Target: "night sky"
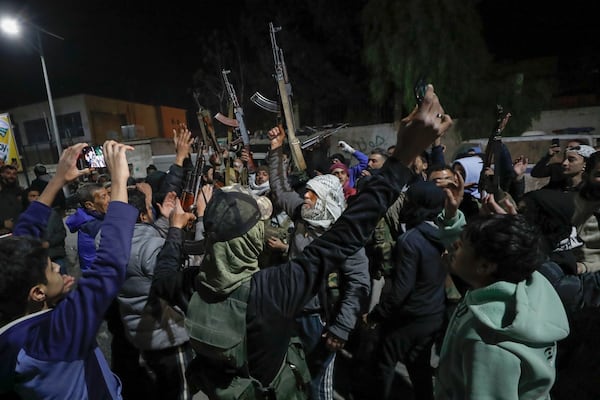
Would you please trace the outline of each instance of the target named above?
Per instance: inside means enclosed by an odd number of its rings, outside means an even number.
[[[191,85],[197,59],[203,55],[196,44],[201,33],[212,24],[224,23],[225,10],[235,8],[235,0],[212,2],[199,1],[141,2],[127,0],[83,1],[49,0],[0,0],[0,13],[18,12],[50,31],[64,37],[64,42],[44,35],[42,39],[54,97],[85,93],[134,101],[183,107],[191,106],[191,95],[186,91]],[[484,34],[491,53],[499,60],[517,60],[531,57],[557,55],[566,58],[583,53],[599,54],[600,26],[595,15],[589,9],[591,1],[575,0],[561,6],[538,2],[539,8],[530,2],[483,0],[479,4],[484,24]],[[0,110],[46,99],[39,56],[35,51],[14,40],[1,35],[0,42],[2,93],[0,97]]]

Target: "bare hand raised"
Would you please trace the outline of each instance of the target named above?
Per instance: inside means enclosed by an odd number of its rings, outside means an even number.
[[[59,160],[55,174],[37,200],[46,205],[51,206],[55,197],[65,184],[76,179],[80,176],[90,172],[89,168],[81,170],[77,169],[77,161],[83,148],[87,146],[87,143],[78,143],[64,150]]]
[[[401,122],[397,134],[397,142],[393,156],[402,162],[404,165],[409,166],[418,155],[439,137],[443,136],[452,124],[452,120],[450,116],[444,112],[442,105],[441,105],[432,85],[428,85],[422,104],[416,108],[405,118]]]
[[[83,149],[88,144],[84,143],[78,143],[64,150],[59,160],[56,171],[55,177],[63,181],[63,184],[74,180],[81,176],[90,172],[89,167],[80,171],[77,167],[77,161]]]
[[[111,175],[111,201],[121,201],[126,203],[128,201],[126,183],[130,175],[129,167],[126,155],[126,151],[135,150],[132,146],[116,142],[117,141],[109,140],[103,144],[103,151],[106,163]]]
[[[194,221],[196,218],[193,213],[185,212],[182,207],[180,201],[175,201],[175,206],[171,212],[169,219],[170,226],[177,228],[182,229],[187,226],[190,222]]]
[[[271,143],[271,149],[275,149],[281,147],[283,144],[285,137],[285,133],[283,130],[278,127],[273,127],[272,129],[268,131],[268,136]]]
[[[173,141],[175,145],[176,151],[176,157],[175,164],[181,166],[182,166],[185,159],[190,154],[192,146],[194,139],[191,132],[184,123],[180,123],[177,129],[173,129]]]

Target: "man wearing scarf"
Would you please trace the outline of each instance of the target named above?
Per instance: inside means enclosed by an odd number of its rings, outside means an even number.
[[[226,283],[221,278],[209,279],[218,269],[208,261],[200,269],[207,269],[205,278],[199,277],[191,286],[185,270],[178,271],[182,255],[176,259],[164,256],[165,248],[182,247],[182,229],[194,217],[183,212],[179,205],[171,215],[171,226],[166,243],[158,258],[153,287],[161,297],[182,305],[187,311],[186,323],[190,326],[190,337],[196,341],[198,323],[209,322],[223,314],[198,312],[198,309],[224,303],[241,304],[232,297],[242,297],[241,291],[247,290],[242,303],[246,305],[239,313],[242,317],[240,325],[229,331],[205,332],[214,340],[230,340],[235,334],[239,343],[243,343],[246,363],[233,371],[224,369],[223,363],[216,365],[199,354],[196,363],[202,374],[216,376],[221,379],[204,381],[213,387],[201,387],[210,398],[221,398],[213,390],[217,384],[219,389],[230,387],[242,378],[256,383],[254,394],[289,399],[307,399],[304,376],[295,375],[296,379],[274,382],[284,370],[299,370],[290,366],[288,356],[296,329],[295,319],[305,306],[319,291],[329,274],[337,269],[349,257],[361,249],[377,223],[411,177],[412,173],[408,167],[414,158],[437,137],[443,135],[452,124],[452,119],[444,113],[432,86],[428,85],[423,104],[401,122],[398,132],[398,146],[382,170],[348,207],[329,229],[305,248],[299,256],[279,266],[257,270],[250,265],[239,265],[234,271],[227,266],[222,276],[235,272]],[[212,188],[204,188],[208,205],[198,204],[198,212],[204,215],[207,253],[215,252],[215,243],[224,242],[225,247],[234,239],[245,236],[262,223],[259,208],[252,196],[241,193],[227,193],[218,189],[210,200]],[[283,145],[284,133],[274,129],[275,137],[271,136],[272,149],[276,150]],[[216,283],[233,291],[228,295],[215,291]],[[188,307],[185,302],[189,288],[196,290]],[[303,358],[296,358],[297,362],[304,364]],[[241,398],[238,393],[231,398]]]
[[[305,306],[298,320],[300,327],[300,336],[304,344],[313,377],[312,387],[314,399],[331,399],[333,395],[333,371],[336,351],[342,348],[356,324],[359,314],[364,313],[370,290],[370,280],[367,257],[363,248],[339,265],[339,273],[327,277],[327,284],[321,287],[318,295],[313,297]],[[289,254],[290,258],[298,257],[304,248],[329,229],[342,213],[346,206],[345,196],[340,179],[330,174],[316,176],[307,182],[304,198],[285,185],[285,179],[282,148],[272,144],[269,159],[271,192],[276,207],[280,207],[292,218],[295,228],[290,238]],[[275,128],[268,132],[271,137],[277,137],[279,130]],[[330,167],[341,166],[347,171],[345,164],[335,163]],[[339,290],[339,300],[334,299]],[[337,280],[344,284],[339,286]]]

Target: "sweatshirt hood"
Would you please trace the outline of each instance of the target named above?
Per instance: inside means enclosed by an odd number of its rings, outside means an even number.
[[[496,333],[505,335],[519,342],[537,343],[558,341],[566,337],[569,333],[569,326],[566,314],[562,303],[556,292],[546,278],[536,271],[532,275],[530,279],[515,284],[510,282],[500,281],[486,287],[474,290],[466,294],[465,303],[478,321]]]
[[[445,248],[441,240],[441,235],[440,230],[437,225],[433,222],[429,221],[425,221],[415,227],[423,236],[425,238],[432,244],[441,252],[443,252]]]
[[[478,189],[478,185],[482,169],[483,169],[483,161],[481,157],[477,156],[471,156],[454,160],[453,165],[457,163],[462,165],[466,175],[464,181],[466,186],[474,184],[474,186],[466,187],[464,191],[469,194],[478,199],[481,197]]]

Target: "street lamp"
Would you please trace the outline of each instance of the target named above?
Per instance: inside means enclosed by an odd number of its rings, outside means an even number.
[[[64,40],[64,38],[46,30],[30,22],[26,24],[35,30],[37,45],[32,45],[40,56],[43,74],[48,100],[51,117],[52,128],[58,153],[58,158],[59,160],[62,152],[61,144],[51,91],[50,84],[45,61],[40,32],[44,33],[57,39]],[[10,36],[19,36],[21,31],[21,24],[16,18],[4,17],[0,22],[0,27],[4,33]]]

